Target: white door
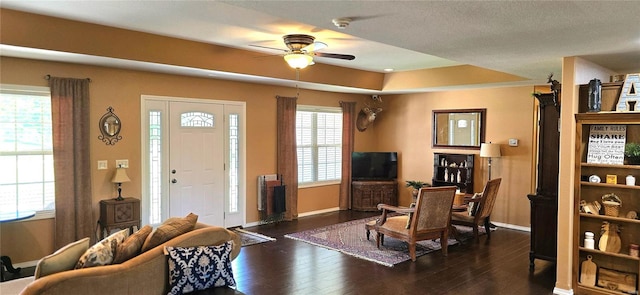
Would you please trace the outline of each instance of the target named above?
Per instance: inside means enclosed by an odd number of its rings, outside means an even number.
[[[170,118],[169,123],[170,134],[169,139],[169,176],[170,182],[168,206],[169,216],[185,216],[192,212],[198,215],[198,221],[212,225],[224,226],[225,201],[224,168],[225,151],[224,146],[224,105],[219,104],[188,102],[170,102],[169,113]]]

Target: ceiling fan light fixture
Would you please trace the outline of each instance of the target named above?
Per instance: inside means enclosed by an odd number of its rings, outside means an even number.
[[[289,53],[284,56],[285,61],[286,61],[291,68],[300,69],[306,68],[308,65],[313,64],[313,60],[312,56],[306,54],[300,53]]]

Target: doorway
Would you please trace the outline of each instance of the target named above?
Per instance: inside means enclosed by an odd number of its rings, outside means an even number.
[[[244,160],[245,156],[244,133],[244,123],[245,103],[241,102],[142,95],[141,129],[142,139],[142,194],[142,212],[143,224],[158,224],[170,217],[182,217],[192,212],[198,215],[198,222],[225,227],[242,226],[245,222],[245,185]]]

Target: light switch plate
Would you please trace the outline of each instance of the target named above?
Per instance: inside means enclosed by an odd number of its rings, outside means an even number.
[[[98,170],[104,170],[108,169],[108,161],[106,160],[99,160],[98,163]]]
[[[518,146],[518,139],[509,139],[509,146],[514,146],[514,147]]]
[[[116,160],[116,165],[117,169],[118,167],[123,168],[129,168],[129,166],[128,159],[124,159],[122,160]]]

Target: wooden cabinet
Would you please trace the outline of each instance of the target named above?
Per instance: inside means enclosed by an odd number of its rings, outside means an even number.
[[[398,203],[397,198],[397,183],[394,179],[393,181],[352,181],[352,209],[359,211],[378,211],[377,205],[381,203],[397,206]]]
[[[556,261],[557,257],[557,207],[559,163],[559,140],[560,136],[558,123],[560,110],[558,93],[548,93],[534,94],[539,101],[538,124],[538,153],[536,171],[537,178],[536,193],[527,195],[530,202],[531,241],[529,258],[530,262],[529,267],[532,272],[535,267],[535,258],[550,261]]]
[[[616,278],[615,276],[603,276],[602,272],[614,271],[622,278],[628,278],[627,284],[631,284],[632,290],[626,293],[636,293],[638,289],[637,277],[640,272],[640,258],[630,255],[630,246],[640,244],[640,220],[629,215],[630,212],[640,212],[640,185],[626,185],[625,179],[628,174],[640,178],[640,165],[588,163],[587,158],[589,147],[590,128],[595,125],[613,125],[626,126],[626,143],[633,142],[640,142],[640,113],[588,113],[576,115],[576,162],[574,206],[574,234],[573,238],[574,258],[574,289],[579,294],[624,294],[614,290],[619,282],[613,282],[607,286],[587,286],[580,281],[581,265],[590,256],[597,267],[597,280]],[[621,201],[622,206],[618,208],[617,216],[606,214],[603,207],[598,214],[588,214],[581,210],[581,202],[592,205],[595,200],[602,205],[602,195],[615,194]],[[616,251],[612,250],[602,251],[599,246],[603,235],[601,231],[605,222],[619,227],[620,250]],[[584,244],[585,235],[587,231],[595,233],[595,249],[587,249]],[[617,181],[610,183],[605,183],[608,175],[616,175]],[[592,175],[598,176],[602,181],[597,181]],[[601,154],[611,156],[612,152]]]
[[[474,154],[456,154],[434,153],[434,165],[432,181],[432,186],[457,186],[460,190],[462,192],[470,194],[474,193],[474,183],[473,179],[474,171]]]
[[[135,227],[140,228],[141,221],[140,214],[140,200],[135,198],[124,198],[124,200],[119,201],[114,199],[102,200],[100,202],[100,219],[99,219],[101,239],[110,233],[112,229],[120,228],[122,229]]]

